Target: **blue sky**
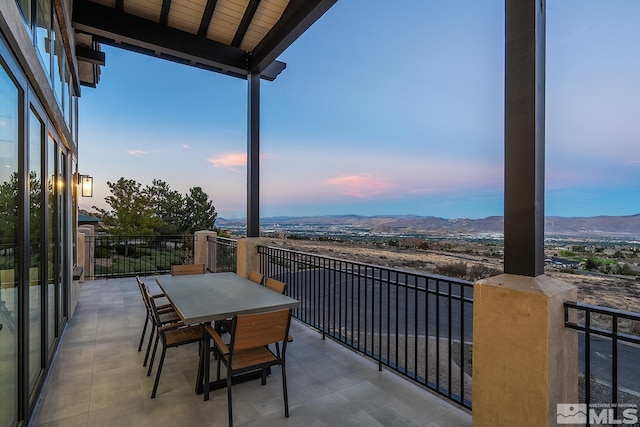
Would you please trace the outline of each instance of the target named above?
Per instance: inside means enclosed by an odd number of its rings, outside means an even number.
[[[279,58],[288,68],[273,82],[261,82],[261,216],[345,214],[410,214],[457,218],[477,218],[503,214],[503,157],[504,0],[403,0],[392,4],[378,0],[341,0]],[[156,177],[182,193],[198,185],[210,196],[221,218],[246,217],[246,135],[247,81],[233,78],[105,46],[106,62],[98,88],[83,88],[80,100],[79,170],[94,177],[94,198],[80,200],[80,208],[104,207],[108,183],[123,177],[148,185]],[[621,215],[640,214],[640,25],[640,2],[633,0],[547,0],[546,214],[565,216]]]

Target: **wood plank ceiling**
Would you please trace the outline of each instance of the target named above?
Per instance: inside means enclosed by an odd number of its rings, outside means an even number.
[[[275,59],[331,7],[338,0],[73,0],[73,24],[76,34],[76,51],[82,85],[94,86],[98,83],[100,66],[104,65],[104,55],[100,50],[100,44],[107,44],[230,75],[243,78],[252,73],[259,73],[263,79],[274,80],[286,65]]]

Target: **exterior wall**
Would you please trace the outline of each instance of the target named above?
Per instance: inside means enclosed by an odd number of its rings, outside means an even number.
[[[3,107],[3,123],[8,125],[0,129],[0,158],[10,160],[13,168],[0,172],[0,188],[15,188],[14,209],[3,209],[0,227],[4,246],[0,254],[0,268],[6,281],[0,290],[0,325],[0,354],[3,364],[0,374],[0,426],[28,425],[66,324],[75,304],[72,281],[72,271],[74,263],[76,188],[74,177],[78,153],[75,133],[79,90],[74,52],[70,0],[5,0],[0,8],[0,98],[13,97]],[[0,201],[7,198],[0,190]],[[23,12],[24,6],[32,8]]]

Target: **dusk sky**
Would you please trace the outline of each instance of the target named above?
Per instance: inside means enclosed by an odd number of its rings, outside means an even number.
[[[340,0],[279,58],[288,66],[274,82],[261,82],[261,217],[343,214],[411,214],[452,218],[477,218],[503,214],[504,34],[504,0],[403,0],[392,3],[379,0]],[[247,81],[112,48],[103,45],[107,60],[97,89],[83,87],[80,102],[79,171],[94,176],[94,198],[80,200],[80,208],[106,207],[107,183],[123,177],[148,185],[157,177],[184,194],[190,187],[201,186],[213,202],[220,218],[246,217]],[[547,0],[546,143],[546,215],[572,216],[629,215],[640,212],[640,0]]]

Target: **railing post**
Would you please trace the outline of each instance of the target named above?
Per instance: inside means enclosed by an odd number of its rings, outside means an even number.
[[[208,243],[207,241],[209,236],[216,237],[217,233],[213,231],[205,230],[195,231],[194,244],[194,264],[204,264],[206,270],[211,271],[215,271],[215,260],[213,264],[213,270],[209,264]]]
[[[77,235],[77,266],[82,268],[82,273],[78,280],[79,283],[83,283],[85,279],[85,275],[84,271],[85,265],[85,230],[80,230],[79,228]]]
[[[258,246],[267,246],[267,238],[249,237],[247,238],[239,239],[237,242],[237,274],[242,277],[247,277],[251,271],[260,271],[260,256],[258,252]]]
[[[556,426],[558,403],[578,404],[578,341],[576,331],[564,326],[564,301],[576,301],[577,289],[563,281],[544,275],[534,277],[505,274],[478,281],[474,286],[473,349],[473,426]]]

